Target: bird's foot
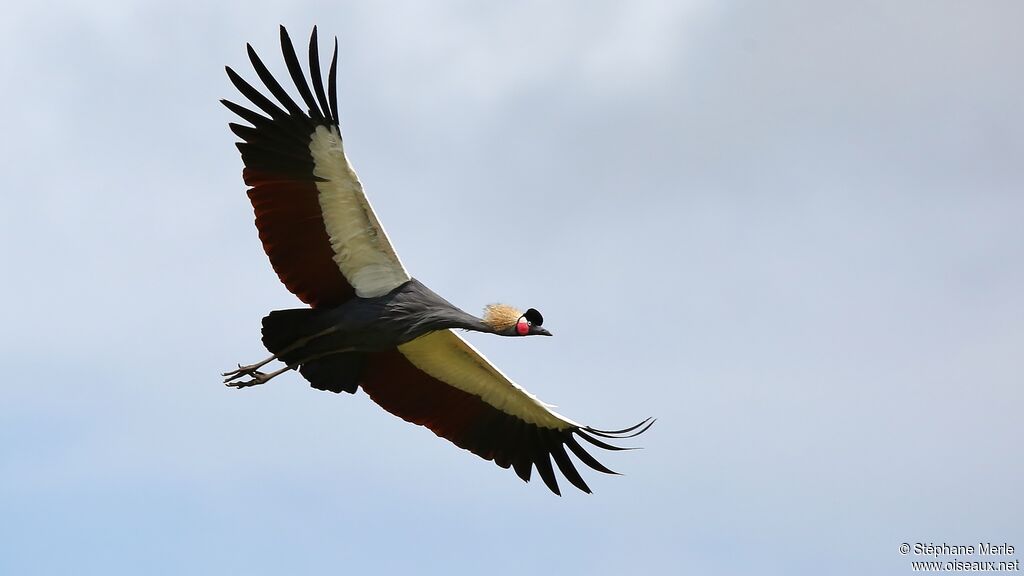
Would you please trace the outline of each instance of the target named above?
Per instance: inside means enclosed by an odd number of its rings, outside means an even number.
[[[246,365],[244,366],[238,363],[238,369],[230,372],[220,374],[225,378],[224,383],[230,386],[232,386],[231,382],[240,378],[251,376],[255,377],[262,373],[258,372],[258,368],[262,367],[265,363],[256,363],[258,364]]]
[[[273,372],[265,373],[259,371],[256,369],[267,363],[265,362],[259,364],[247,366],[243,366],[239,365],[239,369],[232,372],[223,374],[225,378],[224,382],[226,386],[236,388],[244,388],[263,384],[279,375],[296,368],[286,366]],[[251,376],[251,380],[238,380],[246,376]]]
[[[257,371],[254,369],[250,372],[243,372],[224,381],[226,386],[238,389],[255,386],[264,383],[274,376]],[[235,380],[245,375],[252,376],[252,379],[248,380]]]

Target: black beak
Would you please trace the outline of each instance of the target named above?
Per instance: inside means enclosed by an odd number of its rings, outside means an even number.
[[[530,331],[531,335],[537,335],[552,336],[552,334],[546,329],[542,327],[538,326],[533,326]]]

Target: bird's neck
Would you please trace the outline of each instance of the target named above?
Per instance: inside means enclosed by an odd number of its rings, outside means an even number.
[[[410,332],[417,335],[426,331],[446,329],[450,328],[497,334],[496,329],[482,319],[465,312],[438,295],[414,278],[396,290],[389,307],[393,306],[396,313],[403,318],[415,317],[419,319],[414,327],[410,327]]]
[[[495,334],[499,333],[482,319],[478,318],[459,309],[449,310],[445,316],[444,322],[451,325],[444,327],[449,328],[456,328],[474,331]]]

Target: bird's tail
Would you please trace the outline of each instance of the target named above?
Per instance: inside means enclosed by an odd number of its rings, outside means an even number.
[[[289,366],[296,367],[314,388],[336,392],[355,393],[366,359],[364,354],[356,352],[332,354],[319,349],[311,342],[319,337],[325,328],[321,319],[327,311],[314,309],[289,309],[273,311],[262,319],[262,339],[266,348]]]
[[[321,315],[321,311],[314,309],[297,309],[275,310],[262,319],[262,341],[268,351],[279,356],[279,358],[289,364],[290,353],[302,348],[295,345],[304,339],[314,335],[317,325],[316,318]]]

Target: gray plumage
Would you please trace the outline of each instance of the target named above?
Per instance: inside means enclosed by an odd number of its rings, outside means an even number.
[[[435,293],[416,279],[412,279],[384,295],[372,298],[354,298],[339,307],[326,309],[296,309],[275,311],[263,319],[264,343],[271,352],[276,352],[304,338],[311,338],[308,343],[283,355],[282,359],[290,365],[301,364],[304,357],[313,357],[337,351],[373,352],[397,347],[431,331],[452,328],[494,333],[493,329],[481,320],[463,311]]]

